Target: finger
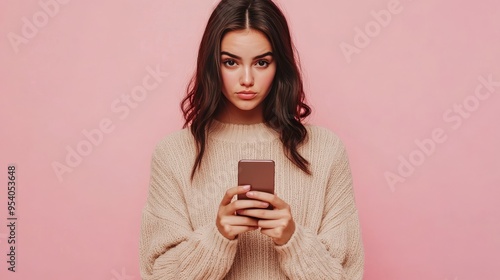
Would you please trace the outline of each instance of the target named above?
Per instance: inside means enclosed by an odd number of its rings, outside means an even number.
[[[286,228],[287,224],[286,221],[279,219],[271,220],[267,220],[261,219],[263,220],[258,220],[258,226],[262,228],[263,229],[269,229],[282,228]]]
[[[263,234],[268,236],[272,238],[279,238],[282,236],[280,236],[282,231],[277,230],[274,228],[261,228],[260,232]]]
[[[249,226],[258,227],[258,220],[250,217],[242,216],[237,216],[233,215],[231,216],[227,216],[220,222],[226,225],[235,226]]]
[[[251,208],[267,208],[269,205],[269,203],[251,199],[246,199],[242,200],[237,200],[233,201],[230,205],[227,206],[228,212],[233,213],[237,211],[237,210]]]
[[[227,189],[225,194],[220,204],[221,206],[225,206],[231,203],[232,199],[233,199],[234,195],[241,194],[248,192],[250,189],[250,185],[245,185],[241,186],[234,187]]]
[[[266,219],[275,220],[279,219],[283,217],[283,213],[280,213],[280,210],[257,209],[242,209],[237,211],[238,215],[242,215],[252,217],[258,219]]]
[[[284,209],[288,207],[288,204],[284,201],[274,194],[266,193],[267,192],[254,191],[250,191],[245,194],[249,198],[255,199],[270,203],[272,205],[276,208],[279,209]]]
[[[256,200],[237,200],[226,206],[225,206],[223,210],[226,216],[227,215],[235,215],[239,210],[251,208],[258,208],[256,209],[263,208],[267,208],[269,205],[269,203]]]
[[[228,233],[233,236],[234,236],[250,231],[258,229],[258,227],[250,226],[233,226],[230,231],[232,232]]]

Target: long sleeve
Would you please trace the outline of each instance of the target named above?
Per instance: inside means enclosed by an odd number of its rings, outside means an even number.
[[[278,133],[263,123],[249,125],[214,123],[207,140],[207,148],[202,165],[191,181],[190,176],[192,165],[196,157],[196,144],[189,128],[170,134],[160,141],[153,152],[148,197],[142,212],[139,247],[141,276],[143,280],[174,279],[222,279],[226,280],[255,279],[309,279],[362,279],[363,273],[364,255],[347,154],[341,140],[329,129],[309,125],[308,140],[300,148],[300,152],[310,163],[312,176],[301,171],[286,157]],[[275,161],[275,183],[277,194],[291,206],[297,228],[288,243],[282,246],[275,246],[270,239],[257,231],[248,232],[233,240],[226,239],[216,228],[215,221],[220,201],[227,189],[237,184],[237,162],[243,158],[271,159]]]
[[[151,174],[149,186],[149,192],[146,204],[143,208],[139,247],[140,257],[140,272],[143,280],[163,279],[221,279],[227,274],[233,263],[237,248],[237,240],[228,240],[219,233],[215,225],[215,219],[194,231],[188,214],[188,207],[180,184],[177,179],[175,166],[176,160],[174,149],[165,143],[160,143],[156,146],[151,163]]]
[[[319,230],[315,232],[300,225],[296,225],[296,230],[292,237],[287,244],[275,247],[279,255],[281,267],[285,274],[291,279],[346,279],[350,280],[363,279],[364,254],[357,211],[355,205],[351,174],[345,149],[340,139],[334,138],[333,144],[335,152],[331,168],[326,192],[324,212]]]

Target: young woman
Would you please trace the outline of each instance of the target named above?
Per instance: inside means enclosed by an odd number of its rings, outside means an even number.
[[[200,45],[196,73],[188,89],[188,94],[182,103],[185,120],[184,129],[167,136],[158,143],[153,154],[148,199],[143,210],[140,245],[140,268],[142,279],[362,279],[364,255],[348,160],[344,146],[337,136],[327,129],[302,123],[311,112],[305,102],[302,82],[286,20],[279,8],[271,0],[222,0],[211,15]],[[237,186],[237,164],[240,159],[270,159],[275,161],[275,194],[253,191],[250,186]],[[235,200],[237,194],[244,194],[253,200]],[[273,205],[273,210],[264,209]]]

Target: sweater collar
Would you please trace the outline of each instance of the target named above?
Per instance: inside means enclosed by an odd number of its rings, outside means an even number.
[[[208,137],[214,139],[216,139],[228,142],[254,143],[261,142],[269,142],[275,139],[279,139],[280,134],[264,123],[265,122],[253,124],[242,124],[226,123],[213,119],[213,120]]]

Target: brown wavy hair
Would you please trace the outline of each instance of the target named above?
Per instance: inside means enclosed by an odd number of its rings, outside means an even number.
[[[311,112],[311,108],[304,102],[305,98],[298,57],[291,39],[289,28],[285,17],[279,8],[270,0],[222,0],[214,10],[209,19],[199,47],[196,71],[187,88],[187,96],[182,100],[181,105],[185,121],[183,128],[190,126],[190,130],[197,144],[197,156],[191,172],[191,180],[201,164],[206,147],[207,133],[212,121],[224,104],[225,98],[222,93],[222,80],[220,72],[221,58],[221,41],[225,34],[232,31],[251,29],[259,31],[266,35],[273,49],[273,56],[276,62],[276,73],[268,95],[263,102],[263,118],[266,125],[279,133],[286,157],[307,174],[311,174],[308,161],[298,153],[297,148],[307,138],[307,131],[302,122]]]

